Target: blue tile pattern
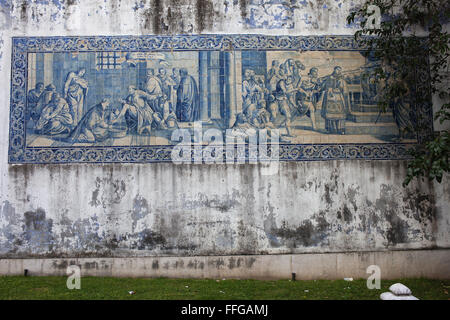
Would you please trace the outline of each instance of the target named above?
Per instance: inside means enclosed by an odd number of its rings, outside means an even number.
[[[288,55],[303,52],[339,53],[343,57],[346,51],[357,55],[364,50],[351,36],[305,36],[227,35],[180,35],[176,36],[104,36],[82,37],[14,37],[12,50],[9,149],[9,163],[96,163],[119,162],[170,162],[173,145],[161,144],[150,139],[152,127],[145,134],[145,125],[137,124],[137,130],[127,143],[123,142],[119,145],[111,144],[111,140],[96,139],[94,143],[69,143],[70,137],[79,136],[84,129],[80,124],[102,116],[101,101],[106,97],[112,101],[119,101],[128,94],[129,85],[133,85],[143,95],[149,93],[144,88],[148,83],[150,68],[140,57],[151,55],[151,59],[158,60],[171,77],[171,67],[174,75],[183,77],[177,83],[190,92],[163,90],[169,102],[172,95],[178,94],[186,100],[182,103],[167,103],[167,112],[183,124],[201,119],[204,125],[219,123],[227,128],[231,128],[230,93],[238,84],[245,88],[246,70],[252,70],[257,80],[264,83],[272,62],[280,56],[281,67],[289,68]],[[380,138],[380,143],[325,142],[329,128],[314,129],[308,128],[306,132],[321,132],[325,138],[319,143],[299,143],[280,140],[280,161],[308,161],[346,159],[408,159],[407,150],[414,146],[415,142],[383,142],[378,129],[371,126],[372,122],[392,122],[392,115],[373,116],[374,105],[359,103],[351,126],[346,129],[349,135],[362,135]],[[42,115],[38,114],[32,122],[33,92],[38,83],[46,84],[44,90],[59,92],[66,103],[59,104],[59,120],[48,127],[48,123],[39,126]],[[418,141],[433,131],[431,103],[418,108],[418,119],[421,123]],[[421,92],[429,92],[429,70],[425,64],[417,68],[418,81],[415,89]],[[230,52],[240,52],[242,69],[238,76],[230,71]],[[183,63],[184,74],[179,72],[175,59],[164,65],[164,55],[168,53],[174,54]],[[112,105],[109,110],[111,117],[120,115],[122,108]],[[324,84],[326,90],[335,88],[337,83],[330,80],[330,84]],[[33,74],[33,87],[29,88],[30,70]],[[32,143],[43,137],[50,143]],[[78,119],[74,113],[76,108],[80,108]],[[129,117],[124,120],[130,131]],[[352,98],[363,99],[361,93]],[[387,131],[396,129],[385,125]],[[353,80],[346,80],[351,87]],[[304,129],[301,122],[297,128]],[[34,57],[33,66],[29,57]],[[160,70],[152,70],[156,75]],[[184,110],[179,112],[179,104]]]
[[[253,28],[278,29],[293,29],[295,25],[294,16],[294,9],[295,5],[294,1],[289,2],[280,0],[268,0],[264,1],[258,0],[251,0],[249,4],[249,14],[244,20],[248,27]]]

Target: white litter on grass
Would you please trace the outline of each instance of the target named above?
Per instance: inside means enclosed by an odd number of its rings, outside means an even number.
[[[390,292],[385,292],[380,295],[380,299],[383,300],[419,300],[419,299],[411,295],[398,295],[398,296]]]
[[[309,290],[304,290],[304,292],[309,292]]]
[[[412,293],[412,292],[409,288],[404,285],[400,283],[395,283],[389,287],[389,290],[394,294],[398,296],[399,295],[411,295]]]
[[[127,292],[131,295],[136,294],[134,293],[136,292],[132,291]]]
[[[185,288],[189,288],[189,286],[185,286]]]
[[[389,287],[390,292],[385,292],[380,295],[380,299],[383,300],[420,300],[412,295],[412,291],[409,288],[404,285],[400,283],[395,283]]]
[[[353,281],[353,278],[344,278],[345,281]]]

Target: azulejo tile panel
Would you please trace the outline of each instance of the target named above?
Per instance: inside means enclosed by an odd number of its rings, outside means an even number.
[[[279,159],[283,161],[303,161],[345,159],[407,159],[407,150],[432,130],[431,105],[418,106],[416,114],[412,114],[407,101],[398,101],[385,112],[378,112],[377,101],[382,92],[372,72],[380,63],[364,54],[364,49],[351,36],[313,36],[307,37],[251,35],[187,35],[173,36],[14,37],[12,51],[9,163],[133,162],[171,162],[174,148],[179,145],[181,136],[184,144],[208,145],[212,134],[217,145],[231,137],[242,143],[233,147],[248,160],[254,156],[249,147],[249,132],[256,132],[256,138],[263,132],[269,137],[269,152],[274,145],[279,146]],[[418,81],[414,90],[428,91],[429,75],[425,64],[417,69]],[[416,135],[403,134],[406,127],[417,124],[419,118],[423,129]],[[230,161],[229,148],[214,149]],[[188,158],[196,156],[194,147]],[[178,132],[187,132],[187,138]]]

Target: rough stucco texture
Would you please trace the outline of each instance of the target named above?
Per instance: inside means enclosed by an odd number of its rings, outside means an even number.
[[[11,166],[7,173],[9,184],[0,212],[0,252],[2,256],[91,256],[244,254],[360,251],[408,248],[434,248],[437,244],[436,236],[440,226],[438,222],[434,185],[414,184],[405,190],[399,185],[406,165],[401,162],[334,161],[330,162],[281,163],[279,175],[263,176],[259,165],[182,165],[162,164],[140,165],[115,165]]]
[[[406,163],[401,161],[345,161],[281,163],[278,175],[262,176],[260,165],[175,165],[171,164],[71,165],[7,165],[8,117],[2,116],[0,122],[0,168],[1,181],[0,204],[0,257],[114,256],[197,255],[367,251],[396,249],[448,248],[450,244],[449,199],[448,178],[441,185],[415,181],[407,189],[401,186],[406,170]],[[299,1],[287,10],[291,14],[279,21],[274,17],[251,18],[252,4],[248,1],[99,1],[0,1],[0,73],[2,84],[0,88],[0,106],[5,116],[9,109],[9,81],[11,36],[28,35],[93,35],[138,34],[218,33],[315,34],[352,34],[355,28],[345,26],[345,18],[353,1]]]

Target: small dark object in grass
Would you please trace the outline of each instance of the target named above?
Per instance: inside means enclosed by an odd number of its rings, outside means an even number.
[[[292,273],[292,281],[296,281],[296,273]]]
[[[28,269],[24,269],[24,276],[26,277],[28,274]]]

